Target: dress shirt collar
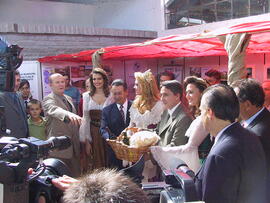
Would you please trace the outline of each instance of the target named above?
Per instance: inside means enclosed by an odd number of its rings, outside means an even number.
[[[242,125],[245,129],[259,114],[266,108],[264,107],[255,114],[248,119],[242,122]]]
[[[179,103],[172,108],[173,109],[168,109],[168,112],[171,117],[172,115],[176,109],[180,104],[182,102]]]
[[[126,112],[128,103],[127,98],[123,105],[123,111]],[[120,106],[122,105],[117,103],[117,106],[120,111]]]
[[[220,135],[227,129],[231,126],[237,122],[234,122],[230,124],[224,128],[219,132],[215,138],[214,143],[213,147],[215,144],[216,146],[216,142],[217,144],[219,137],[220,139]]]

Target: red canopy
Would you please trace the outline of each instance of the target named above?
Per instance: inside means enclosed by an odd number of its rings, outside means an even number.
[[[251,40],[247,49],[247,53],[265,53],[270,52],[270,37],[268,32],[270,31],[270,21],[264,21],[262,22],[256,22],[239,24],[229,27],[220,28],[216,30],[197,34],[181,35],[173,35],[159,38],[141,43],[138,43],[120,46],[114,46],[103,48],[103,60],[126,60],[133,59],[156,58],[194,57],[199,56],[222,55],[227,55],[227,54],[222,43],[217,37],[229,34],[242,33],[248,33],[252,34]],[[77,53],[71,54],[63,54],[56,56],[46,57],[38,59],[41,62],[64,61],[88,62],[91,61],[91,55],[97,50],[88,50]]]

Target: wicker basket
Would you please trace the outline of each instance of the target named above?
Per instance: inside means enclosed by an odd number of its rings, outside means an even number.
[[[138,148],[131,147],[127,145],[120,141],[114,140],[107,140],[108,144],[111,146],[115,153],[117,158],[121,160],[125,160],[131,162],[137,162],[141,156],[143,154],[149,151],[149,148],[150,146]]]

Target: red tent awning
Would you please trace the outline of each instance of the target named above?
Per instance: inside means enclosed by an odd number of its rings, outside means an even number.
[[[181,35],[173,35],[159,38],[141,43],[129,44],[130,45],[114,46],[103,48],[103,60],[125,60],[134,59],[157,58],[193,57],[199,56],[222,55],[227,55],[227,54],[222,43],[218,38],[220,36],[238,33],[248,33],[252,34],[251,40],[247,49],[247,53],[270,53],[270,37],[269,33],[270,29],[270,21],[264,21],[262,22],[256,22],[239,24],[229,27],[220,28],[216,30],[197,34]],[[86,62],[91,62],[91,55],[97,50],[87,50],[78,53],[70,54],[64,54],[56,56],[46,57],[38,59],[41,62],[63,61]]]
[[[62,54],[55,56],[49,56],[37,59],[39,60],[39,62],[43,63],[56,61],[71,62],[90,62],[92,60],[91,57],[94,52],[97,51],[96,49],[94,50],[87,50],[76,53],[70,54]]]

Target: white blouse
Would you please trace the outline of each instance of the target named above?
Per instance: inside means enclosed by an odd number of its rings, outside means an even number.
[[[149,125],[154,124],[154,125],[159,123],[161,119],[161,116],[164,110],[164,106],[162,102],[160,101],[158,101],[150,111],[148,110],[143,113],[145,114],[141,114],[138,109],[132,106],[131,106],[129,111],[130,113],[130,126],[134,126],[139,128],[146,129]]]
[[[83,93],[83,116],[82,123],[79,130],[80,141],[84,143],[87,139],[90,143],[92,140],[92,138],[90,132],[90,121],[91,119],[89,115],[89,111],[92,110],[101,110],[105,107],[113,103],[112,98],[111,96],[107,97],[104,103],[103,104],[99,104],[95,102],[89,94],[89,90],[88,92]]]

